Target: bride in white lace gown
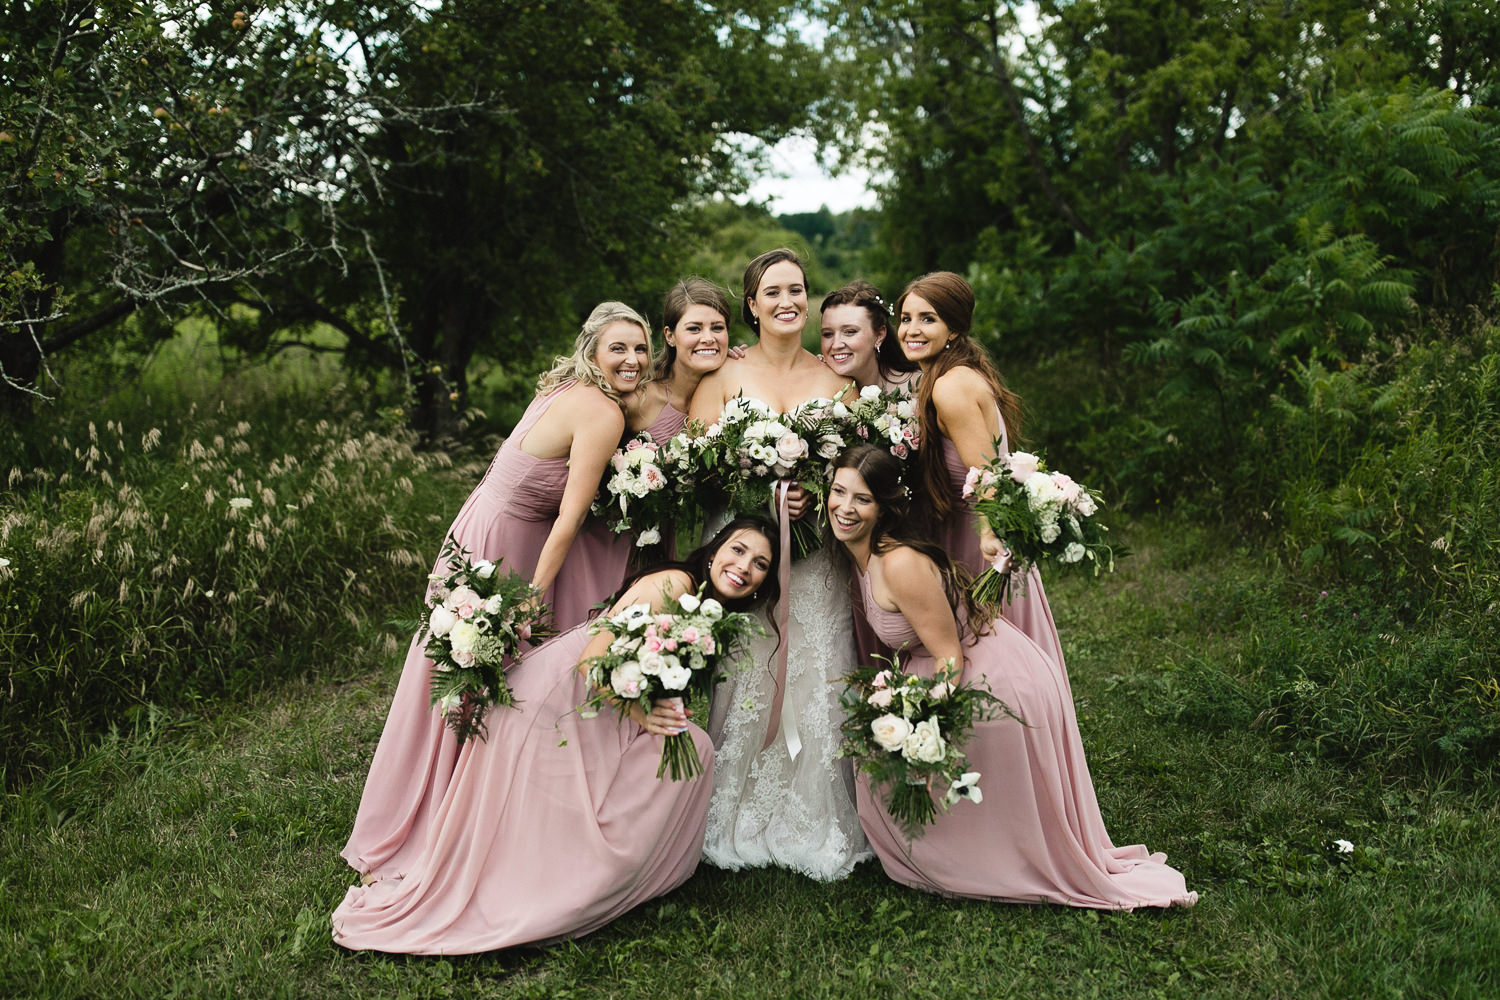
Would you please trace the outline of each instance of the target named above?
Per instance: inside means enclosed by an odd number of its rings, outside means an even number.
[[[845,877],[857,862],[872,856],[857,819],[851,762],[837,758],[841,715],[837,679],[854,665],[848,574],[836,564],[831,543],[790,568],[790,586],[782,589],[786,634],[778,637],[773,614],[767,636],[753,645],[754,663],[717,687],[707,729],[716,747],[714,780],[703,856],[721,869],[779,865],[823,881]],[[745,271],[744,317],[759,334],[759,342],[701,382],[693,398],[690,415],[707,423],[715,422],[727,401],[741,394],[784,414],[811,400],[837,397],[847,384],[801,347],[801,333],[809,314],[805,275],[797,256],[784,248],[760,255]],[[810,511],[812,499],[796,487],[788,500],[791,517]]]

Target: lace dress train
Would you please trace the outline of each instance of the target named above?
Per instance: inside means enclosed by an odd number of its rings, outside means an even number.
[[[841,712],[837,680],[855,664],[847,574],[830,550],[833,542],[826,540],[823,547],[790,568],[790,591],[780,599],[788,604],[786,676],[781,725],[768,747],[766,743],[776,689],[776,637],[774,609],[764,622],[768,634],[752,643],[752,658],[716,689],[707,729],[716,747],[715,777],[703,857],[717,867],[731,869],[777,865],[826,881],[845,877],[858,861],[873,856],[859,825],[851,762],[838,758]],[[794,759],[789,751],[788,732],[802,745]]]

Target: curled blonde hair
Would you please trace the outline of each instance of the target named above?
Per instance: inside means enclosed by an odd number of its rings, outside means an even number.
[[[602,332],[617,321],[625,321],[637,325],[645,336],[648,355],[654,352],[650,326],[640,314],[622,302],[610,300],[596,306],[585,321],[575,340],[574,349],[570,355],[556,357],[552,367],[537,378],[537,395],[547,395],[570,379],[594,386],[616,401],[620,401],[620,394],[608,381],[594,359]],[[639,385],[643,387],[652,375],[649,367],[642,369]]]

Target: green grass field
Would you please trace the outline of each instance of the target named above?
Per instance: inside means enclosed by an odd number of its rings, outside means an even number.
[[[872,997],[1456,997],[1485,998],[1500,993],[1500,850],[1496,794],[1485,781],[1388,777],[1378,768],[1351,770],[1282,746],[1262,726],[1208,727],[1185,720],[1175,678],[1186,664],[1234,664],[1244,641],[1239,629],[1220,625],[1216,604],[1225,584],[1256,588],[1273,572],[1255,556],[1174,521],[1150,519],[1121,527],[1133,554],[1102,584],[1060,579],[1049,583],[1101,806],[1114,839],[1165,851],[1203,898],[1194,910],[1124,914],[943,900],[893,885],[872,862],[833,886],[774,869],[731,874],[704,867],[682,888],[580,941],[450,961],[347,953],[330,943],[327,917],[353,879],[339,857],[399,668],[395,637],[382,635],[372,612],[359,642],[307,679],[273,686],[254,699],[158,715],[4,801],[0,840],[0,995],[38,997]],[[455,505],[468,487],[454,479]]]

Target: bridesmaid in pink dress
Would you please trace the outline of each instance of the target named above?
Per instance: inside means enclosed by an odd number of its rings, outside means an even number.
[[[691,399],[701,379],[722,367],[729,355],[730,309],[724,289],[701,277],[689,277],[672,286],[663,303],[665,348],[655,362],[651,379],[624,399],[628,436],[646,430],[657,444],[664,444],[684,428]],[[623,582],[636,547],[634,537],[617,535],[601,520],[593,517],[575,542],[598,572],[600,581]],[[667,537],[667,552],[675,552],[674,538]]]
[[[438,812],[426,849],[400,877],[351,888],[332,918],[334,941],[347,949],[418,954],[467,954],[585,935],[639,904],[679,886],[692,874],[700,858],[713,772],[713,745],[675,700],[657,702],[648,716],[635,706],[627,719],[608,708],[587,719],[574,710],[593,695],[579,665],[604,651],[614,636],[578,626],[527,653],[508,674],[517,706],[492,713],[487,739],[466,743]],[[699,582],[729,610],[742,610],[775,597],[775,527],[754,517],[737,519],[683,562],[637,577],[610,612],[643,602],[660,611],[667,599],[698,590]],[[663,736],[690,731],[705,771],[693,781],[657,779]]]
[[[975,297],[966,280],[951,272],[934,272],[911,281],[895,304],[902,350],[922,371],[915,406],[921,423],[921,447],[917,456],[932,535],[954,562],[976,577],[1003,555],[1002,543],[961,495],[968,468],[981,466],[996,455],[997,439],[1001,456],[1009,453],[1009,439],[1020,431],[1020,402],[1008,389],[970,333]],[[1023,578],[1014,580],[1002,614],[1062,666],[1064,655],[1038,570],[1033,565]]]
[[[448,531],[472,558],[494,559],[503,569],[525,574],[544,592],[559,630],[576,625],[621,582],[619,577],[604,578],[594,557],[574,545],[598,483],[625,427],[621,398],[636,389],[650,362],[650,338],[644,319],[621,302],[604,302],[593,311],[578,335],[572,355],[562,358],[539,380],[538,393]],[[429,698],[431,661],[423,655],[424,642],[412,641],[393,702],[371,766],[352,833],[341,855],[369,882],[397,872],[425,846],[426,834],[454,767],[458,747]]]
[[[856,280],[826,295],[820,306],[821,361],[837,374],[852,380],[861,388],[872,385],[910,397],[920,377],[918,365],[906,359],[892,331],[888,309],[877,288],[868,281]],[[851,588],[852,628],[857,662],[868,664],[876,657],[890,658],[891,652],[872,631],[864,615],[863,596],[856,582]]]
[[[929,542],[905,540],[896,533],[905,515],[899,462],[877,447],[860,444],[839,456],[829,499],[830,525],[858,571],[870,624],[887,644],[899,650],[906,671],[929,677],[955,663],[960,678],[983,684],[1016,715],[977,723],[965,751],[971,769],[980,773],[981,802],[958,801],[910,844],[861,773],[856,791],[861,825],[889,877],[905,885],[950,896],[1107,909],[1193,905],[1197,898],[1177,871],[1142,846],[1114,847],[1103,824],[1087,766],[1069,688],[1062,666],[1003,617],[995,618],[977,638],[965,625],[976,612],[969,597],[957,587],[947,555]]]

